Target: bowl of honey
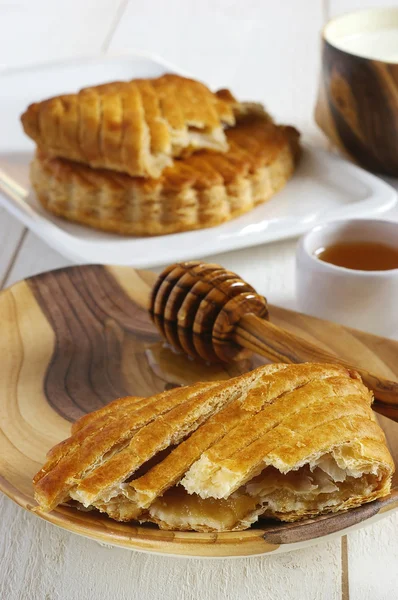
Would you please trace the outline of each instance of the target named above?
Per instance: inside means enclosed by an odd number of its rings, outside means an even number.
[[[389,337],[395,337],[398,333],[398,312],[396,308],[398,299],[398,223],[382,220],[355,219],[351,220],[329,222],[316,227],[302,237],[298,244],[296,256],[296,291],[299,308],[302,312],[340,323],[354,328]]]

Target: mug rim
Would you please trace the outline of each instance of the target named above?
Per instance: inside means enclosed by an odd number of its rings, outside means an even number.
[[[378,7],[362,9],[346,12],[335,16],[328,20],[322,28],[321,33],[323,41],[328,44],[333,48],[353,57],[389,64],[398,64],[398,60],[392,61],[390,60],[378,59],[368,55],[358,54],[342,48],[336,44],[336,37],[333,41],[327,31],[332,26],[340,21],[348,20],[360,16],[379,14],[380,16],[384,13],[388,14],[395,13],[397,22],[395,27],[398,27],[398,6],[386,6],[384,7]],[[352,33],[358,33],[359,35],[367,31],[366,28]],[[393,29],[394,25],[390,27],[386,27],[386,29]]]
[[[371,277],[385,278],[389,276],[394,276],[398,275],[398,268],[381,270],[373,270],[353,269],[332,264],[321,260],[312,252],[308,251],[307,244],[312,236],[320,231],[325,230],[332,229],[337,227],[337,230],[342,229],[349,224],[364,224],[369,225],[374,224],[378,224],[389,227],[396,228],[398,233],[398,222],[381,219],[341,219],[318,224],[309,231],[300,237],[297,248],[296,256],[300,259],[300,253],[315,266],[331,273],[350,275],[354,277],[370,278]]]

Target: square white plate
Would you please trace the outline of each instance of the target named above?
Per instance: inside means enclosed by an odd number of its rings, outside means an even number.
[[[122,237],[93,230],[61,220],[45,212],[29,190],[28,165],[34,145],[23,133],[19,118],[29,103],[64,92],[73,92],[85,86],[112,80],[157,76],[167,71],[182,72],[159,58],[135,54],[119,57],[99,57],[0,72],[0,192],[0,204],[60,253],[79,263],[96,263],[130,265],[137,267],[149,267],[184,260],[297,236],[319,223],[330,219],[370,217],[392,208],[396,203],[396,191],[383,181],[334,155],[306,146],[297,172],[288,185],[270,201],[240,217],[215,228],[158,237]]]

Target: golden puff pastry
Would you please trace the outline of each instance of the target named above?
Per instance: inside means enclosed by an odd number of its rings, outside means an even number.
[[[128,82],[115,82],[83,89],[79,93],[60,96],[30,105],[21,118],[24,130],[48,156],[61,157],[88,165],[95,168],[105,168],[135,176],[158,177],[164,168],[172,164],[172,158],[193,149],[209,148],[221,151],[228,149],[224,128],[235,124],[233,105],[238,108],[239,104],[230,94],[215,95],[203,83],[171,74],[167,74],[156,79],[139,79]]]
[[[35,496],[40,508],[48,512],[64,501],[106,513],[114,520],[157,523],[163,529],[206,531],[244,530],[261,517],[292,521],[329,512],[346,510],[389,494],[394,464],[386,446],[384,435],[371,410],[372,395],[356,373],[336,365],[306,363],[299,365],[268,365],[227,381],[202,383],[167,391],[150,398],[123,398],[92,414],[84,417],[73,426],[72,436],[51,450],[46,463],[34,479]]]
[[[125,235],[161,235],[215,226],[244,213],[270,198],[283,187],[294,172],[299,152],[299,133],[291,127],[275,126],[265,113],[248,114],[236,126],[226,131],[229,149],[226,153],[203,150],[183,159],[177,160],[157,179],[134,178],[111,171],[94,169],[67,160],[51,158],[41,152],[37,153],[31,167],[31,180],[40,203],[50,212],[66,219],[98,229]]]

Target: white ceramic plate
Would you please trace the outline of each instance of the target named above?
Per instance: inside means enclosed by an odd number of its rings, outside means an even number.
[[[28,164],[35,145],[24,135],[18,118],[30,102],[63,92],[74,91],[82,87],[110,80],[159,75],[166,71],[182,71],[158,58],[135,54],[126,56],[92,58],[6,71],[0,73],[0,87],[7,92],[0,97],[0,170],[0,204],[61,254],[76,262],[130,265],[137,267],[149,267],[255,245],[300,235],[318,223],[337,218],[371,217],[392,208],[396,203],[396,191],[383,181],[338,157],[315,148],[305,147],[303,158],[296,174],[283,190],[267,203],[240,217],[218,227],[192,232],[148,238],[139,237],[123,238],[69,223],[46,213],[29,190]]]

